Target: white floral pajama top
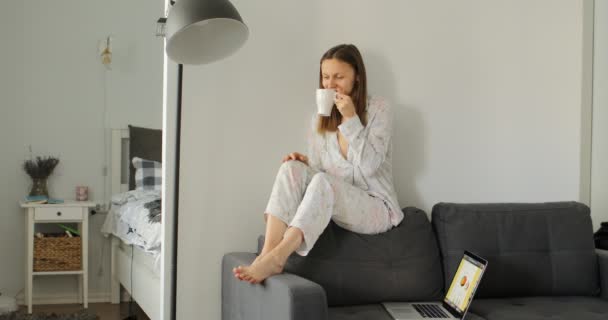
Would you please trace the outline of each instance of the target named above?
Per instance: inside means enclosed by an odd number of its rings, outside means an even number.
[[[373,97],[368,99],[367,114],[368,124],[364,127],[357,115],[337,127],[348,142],[348,148],[346,160],[341,154],[336,131],[320,134],[316,131],[318,116],[313,117],[309,137],[308,148],[309,166],[297,161],[288,161],[282,165],[277,175],[265,213],[270,214],[280,219],[290,226],[299,227],[304,233],[304,242],[296,252],[306,256],[331,219],[342,227],[358,233],[373,234],[384,232],[397,225],[402,221],[403,217],[393,185],[392,168],[392,112],[385,100]]]

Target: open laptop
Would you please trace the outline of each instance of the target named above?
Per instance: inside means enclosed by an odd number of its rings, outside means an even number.
[[[453,278],[449,289],[442,303],[438,302],[409,303],[395,302],[388,302],[382,304],[391,316],[397,320],[434,319],[463,319],[468,309],[487,266],[487,261],[472,253],[465,251],[459,266]]]

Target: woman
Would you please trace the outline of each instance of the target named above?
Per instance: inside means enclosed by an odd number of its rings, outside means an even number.
[[[265,242],[261,253],[250,266],[240,266],[232,270],[236,278],[256,284],[272,275],[281,273],[287,258],[294,252],[306,256],[331,219],[341,227],[357,233],[376,234],[384,232],[399,224],[404,219],[394,189],[392,178],[391,144],[392,124],[391,110],[384,100],[376,98],[368,98],[365,67],[359,50],[353,45],[344,44],[332,48],[323,55],[320,62],[319,86],[336,90],[335,104],[329,117],[314,116],[309,141],[309,156],[294,152],[286,156],[279,171],[265,212],[266,224]]]

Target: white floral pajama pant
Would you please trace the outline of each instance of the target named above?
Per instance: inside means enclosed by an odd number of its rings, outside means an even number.
[[[384,232],[392,228],[388,208],[382,199],[371,196],[365,191],[350,184],[338,177],[314,170],[300,161],[291,160],[283,163],[278,172],[265,212],[279,219],[291,227],[296,227],[303,231],[304,241],[296,252],[304,256],[308,254],[323,231],[332,220],[342,228],[358,233],[367,234],[375,234]]]

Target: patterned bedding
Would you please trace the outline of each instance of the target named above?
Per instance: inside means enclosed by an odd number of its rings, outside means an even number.
[[[161,205],[161,192],[157,190],[133,190],[123,193],[117,194],[112,196],[111,208],[102,227],[101,231],[106,237],[112,234],[118,237],[127,244],[132,244],[140,247],[146,252],[156,257],[157,261],[160,256],[161,240],[161,223],[162,215],[160,211]]]

